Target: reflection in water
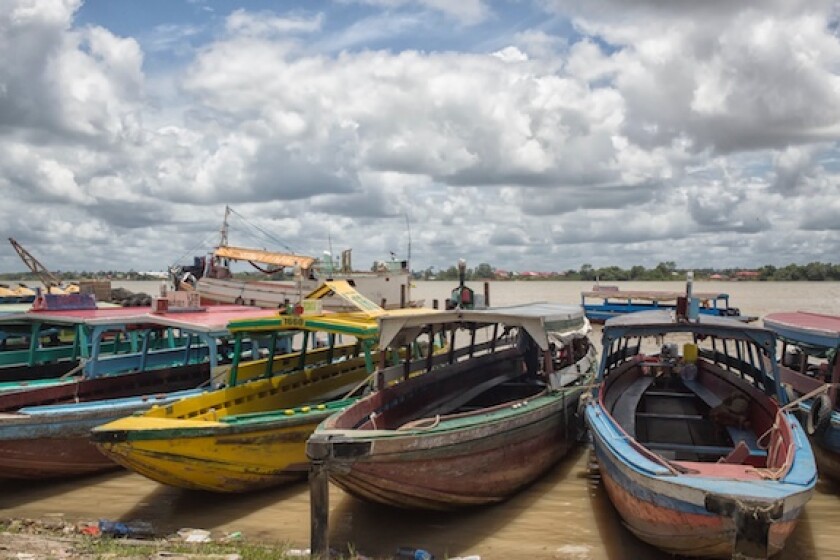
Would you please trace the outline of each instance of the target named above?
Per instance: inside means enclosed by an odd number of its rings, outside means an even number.
[[[478,553],[483,560],[518,559],[600,559],[611,560],[672,558],[638,541],[622,524],[596,475],[589,474],[589,449],[582,444],[542,478],[506,503],[454,513],[400,511],[361,502],[331,486],[331,546],[342,551],[350,544],[361,553],[390,557],[399,545],[429,549],[439,558]],[[159,534],[168,534],[185,527],[213,530],[218,536],[227,531],[240,531],[251,541],[287,542],[297,547],[309,546],[309,510],[308,487],[305,483],[244,495],[220,495],[169,488],[123,470],[79,479],[43,482],[0,481],[0,512],[3,516],[32,517],[61,514],[71,521],[108,519],[152,521]],[[733,293],[733,302],[746,313],[764,316],[766,312],[824,307],[824,312],[840,313],[840,290],[837,283],[751,283],[717,283],[715,288]],[[840,559],[840,485],[822,480],[780,559]],[[537,300],[576,303],[584,283],[540,282],[532,283],[492,283],[494,304],[505,305]],[[416,297],[443,299],[451,286],[440,283],[418,283]],[[679,289],[673,284],[642,286],[651,289]]]

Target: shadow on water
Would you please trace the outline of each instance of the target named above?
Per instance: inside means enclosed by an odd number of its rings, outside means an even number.
[[[94,487],[125,476],[126,472],[119,467],[111,471],[69,478],[23,480],[17,479],[0,479],[0,508],[8,509],[24,506],[34,500],[50,500],[59,499],[61,495],[76,491],[82,486],[90,486]]]
[[[558,533],[557,526],[567,521],[556,516],[558,508],[570,505],[569,500],[561,500],[563,491],[559,486],[574,478],[574,471],[579,465],[579,448],[574,448],[569,454],[542,477],[506,501],[498,504],[450,512],[439,512],[404,510],[368,503],[346,495],[338,502],[333,504],[330,517],[330,544],[334,549],[345,550],[350,547],[364,554],[390,557],[399,546],[410,546],[430,550],[438,559],[460,555],[479,554],[483,560],[492,560],[496,558],[557,558],[545,538],[551,532]]]

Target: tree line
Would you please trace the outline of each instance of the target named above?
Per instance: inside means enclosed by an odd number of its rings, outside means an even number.
[[[596,268],[589,264],[583,264],[579,270],[570,269],[562,272],[535,273],[526,273],[512,272],[500,274],[498,270],[488,263],[481,263],[474,268],[467,268],[465,276],[467,281],[484,280],[504,280],[599,281],[603,282],[618,281],[668,281],[677,279],[682,280],[689,270],[694,270],[695,280],[707,280],[716,275],[724,279],[734,279],[746,270],[756,273],[750,280],[763,281],[840,281],[840,264],[823,263],[815,262],[804,265],[790,264],[783,267],[768,265],[753,269],[730,268],[722,269],[705,268],[693,269],[678,268],[674,261],[665,261],[652,268],[636,265],[626,269],[616,266]],[[436,270],[432,267],[413,273],[417,280],[434,280],[457,281],[460,273],[455,265],[445,269]]]
[[[481,263],[473,268],[467,268],[465,276],[468,281],[494,280],[563,281],[666,281],[685,278],[685,273],[690,269],[678,268],[674,261],[665,261],[652,268],[636,265],[627,269],[616,266],[596,268],[589,264],[583,264],[579,270],[570,269],[565,271],[532,273],[512,272],[505,273],[488,263]],[[757,274],[750,280],[765,281],[840,281],[840,264],[814,262],[804,265],[790,264],[783,267],[768,265],[749,270]],[[97,272],[87,271],[64,271],[52,272],[61,280],[99,279],[130,280],[159,280],[159,278],[131,270],[127,272],[110,270]],[[411,272],[416,280],[458,281],[460,273],[455,265],[444,270],[431,266],[423,270]],[[700,268],[694,270],[696,280],[705,280],[715,275],[727,278],[736,278],[738,273],[747,269],[733,268],[724,269]],[[39,277],[30,271],[29,272],[0,273],[0,281],[22,281],[39,282]],[[237,272],[233,276],[243,279],[266,279],[262,273]]]

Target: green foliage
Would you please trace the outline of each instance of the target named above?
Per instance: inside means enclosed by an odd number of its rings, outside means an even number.
[[[674,261],[665,261],[650,270],[638,264],[626,269],[616,266],[609,266],[597,269],[590,264],[583,264],[579,270],[570,269],[560,273],[548,273],[538,276],[522,276],[516,272],[510,273],[509,280],[557,280],[602,282],[623,281],[663,281],[684,279],[687,269],[679,269]],[[840,264],[813,262],[805,265],[790,264],[779,268],[772,265],[765,265],[754,270],[759,273],[757,279],[763,281],[840,281]],[[119,281],[161,280],[135,271],[122,272],[110,271],[53,272],[61,281],[88,279],[107,279]],[[412,278],[419,280],[459,281],[458,267],[454,266],[438,270],[433,265],[424,270],[412,272]],[[476,281],[500,279],[496,274],[497,269],[489,263],[481,263],[475,268],[467,268],[465,275],[467,281]],[[32,286],[40,285],[39,277],[30,272],[0,273],[0,282],[22,281]],[[696,279],[701,280],[717,274],[733,279],[741,269],[706,269],[694,269]],[[265,274],[258,272],[235,272],[234,277],[241,280],[266,280]],[[275,280],[287,279],[291,276],[278,273],[270,277]]]

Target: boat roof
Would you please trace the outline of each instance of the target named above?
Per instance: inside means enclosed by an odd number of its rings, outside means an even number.
[[[445,311],[428,310],[424,313],[404,314],[389,314],[378,318],[381,331],[379,347],[399,346],[409,342],[418,336],[423,327],[430,325],[442,325],[455,323],[500,324],[523,327],[543,350],[549,349],[548,331],[576,331],[586,327],[588,323],[583,308],[579,305],[573,305],[540,302],[513,306],[470,310],[465,308]]]
[[[232,322],[227,325],[230,332],[264,332],[294,330],[351,335],[363,339],[372,339],[378,335],[378,325],[376,321],[360,313],[328,313],[312,315],[292,315],[280,314],[275,312],[273,316],[261,318],[249,318]]]
[[[597,290],[581,291],[583,297],[593,297],[607,299],[632,299],[648,301],[675,301],[680,297],[686,297],[685,291],[669,291],[621,290],[601,289]],[[718,292],[692,292],[692,297],[703,300],[713,300],[717,299],[728,298],[730,294]]]
[[[12,314],[18,314],[25,313],[32,308],[32,302],[28,302],[26,303],[4,303],[0,304],[0,317]],[[96,303],[97,309],[119,308],[121,305],[108,302],[101,302],[97,301]]]
[[[784,312],[768,314],[763,320],[765,326],[777,333],[780,337],[792,341],[825,348],[835,348],[840,346],[840,316],[821,314],[802,311]]]
[[[228,322],[239,319],[275,315],[277,311],[257,307],[234,305],[206,306],[200,310],[180,311],[170,311],[162,313],[153,313],[151,307],[122,307],[87,310],[72,310],[34,311],[4,316],[0,316],[0,325],[10,323],[33,322],[37,321],[57,325],[76,325],[83,324],[91,326],[135,326],[146,325],[178,328],[188,331],[202,333],[226,333]]]
[[[261,317],[251,317],[229,323],[227,328],[232,332],[248,332],[298,330],[350,335],[364,339],[372,339],[379,336],[379,325],[377,318],[369,316],[362,312],[332,312],[326,311],[320,314],[302,315],[293,315],[274,312],[271,316]],[[422,315],[429,313],[439,313],[432,310],[417,308],[404,308],[384,311],[380,317],[400,317]]]
[[[269,251],[258,249],[244,248],[226,245],[217,247],[214,252],[214,256],[221,258],[235,260],[242,260],[284,267],[291,267],[298,266],[304,269],[309,269],[315,261],[314,257],[289,253],[282,253]]]
[[[748,324],[733,318],[700,314],[695,320],[677,320],[676,313],[672,310],[652,310],[625,314],[608,319],[604,325],[604,340],[630,336],[653,336],[679,332],[733,339],[753,341],[769,349],[774,348],[776,336],[773,331],[754,324]]]

